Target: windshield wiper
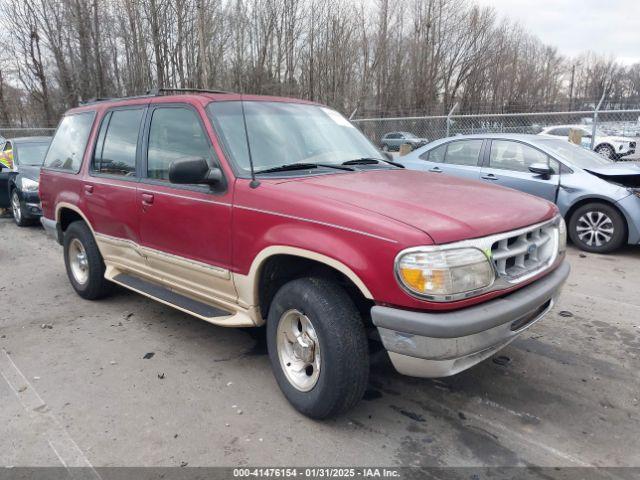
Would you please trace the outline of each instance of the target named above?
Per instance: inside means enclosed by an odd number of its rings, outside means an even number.
[[[256,174],[269,173],[289,171],[302,170],[312,169],[321,167],[328,168],[336,169],[346,171],[354,171],[354,169],[346,166],[318,163],[291,163],[269,168],[262,170],[256,172]]]
[[[405,168],[404,165],[390,160],[371,157],[362,157],[355,159],[346,161],[341,164],[344,165],[367,165],[376,164],[384,162],[391,165],[401,168]]]

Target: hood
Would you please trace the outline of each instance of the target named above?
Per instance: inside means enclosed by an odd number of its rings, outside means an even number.
[[[411,170],[395,169],[366,171],[350,174],[335,174],[301,178],[280,183],[277,187],[287,189],[289,194],[316,197],[320,203],[326,198],[360,209],[371,211],[416,228],[427,234],[438,244],[479,237],[524,227],[551,218],[557,210],[553,204],[545,200],[510,189],[455,177]]]
[[[21,176],[27,178],[37,181],[39,181],[39,179],[41,168],[40,166],[34,166],[18,165],[18,171]]]
[[[640,187],[640,162],[618,162],[607,165],[590,168],[585,168],[584,170],[606,181],[625,187],[637,188]]]
[[[633,139],[625,137],[619,136],[606,136],[605,139],[610,141],[623,143],[627,142],[626,143],[634,141]]]
[[[636,175],[640,175],[640,162],[628,162],[617,162],[594,167],[582,168],[587,171],[601,176],[617,176]]]

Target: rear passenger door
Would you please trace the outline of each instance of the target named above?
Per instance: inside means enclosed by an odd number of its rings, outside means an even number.
[[[445,173],[464,178],[477,180],[479,178],[480,172],[479,160],[483,145],[483,139],[466,139],[462,140],[455,140],[441,145],[421,155],[420,158],[427,162],[427,171],[435,173]]]
[[[524,143],[510,140],[492,140],[488,146],[484,159],[484,164],[481,174],[482,180],[494,184],[512,188],[544,198],[555,203],[560,180],[560,165],[556,160],[552,159],[544,152]],[[535,163],[543,163],[551,166],[555,173],[547,177],[535,174],[529,171],[529,166]]]
[[[193,106],[186,104],[157,104],[150,109],[145,129],[144,154],[144,169],[137,196],[137,203],[140,214],[140,233],[143,250],[152,270],[166,286],[191,296],[196,296],[206,301],[219,304],[220,299],[235,303],[236,297],[230,274],[231,246],[231,194],[227,185],[213,188],[207,185],[178,185],[169,182],[169,166],[173,161],[189,157],[205,158],[212,167],[219,165],[202,116]]]
[[[139,241],[138,230],[139,213],[136,203],[136,189],[139,176],[137,169],[140,153],[139,149],[141,129],[147,108],[146,104],[112,109],[106,112],[102,119],[88,173],[84,180],[81,193],[84,199],[84,211],[97,234],[102,237],[97,239],[102,247],[105,243],[113,247],[106,253],[107,260],[117,263],[140,263],[141,259],[136,253],[133,245]]]

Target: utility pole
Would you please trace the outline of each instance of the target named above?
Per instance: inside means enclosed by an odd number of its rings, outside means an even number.
[[[569,103],[569,110],[573,110],[573,96],[574,88],[575,68],[575,64],[572,65],[571,76],[570,86]]]

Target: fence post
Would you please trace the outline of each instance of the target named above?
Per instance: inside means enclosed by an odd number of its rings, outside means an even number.
[[[446,119],[446,137],[449,137],[450,133],[451,117],[454,112],[458,107],[458,102],[456,102],[449,112]]]
[[[590,145],[590,149],[593,150],[595,145],[595,139],[597,127],[598,117],[598,113],[605,98],[607,89],[606,82],[605,85],[602,96],[595,109],[592,124],[592,132]]]

